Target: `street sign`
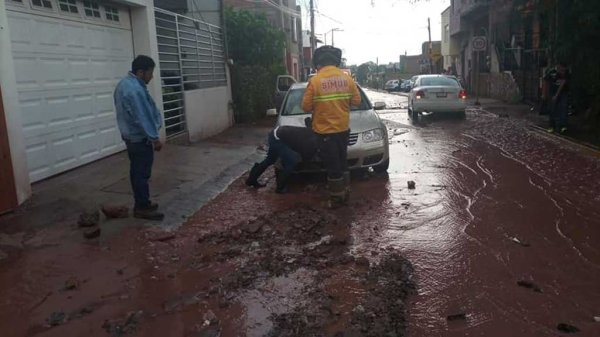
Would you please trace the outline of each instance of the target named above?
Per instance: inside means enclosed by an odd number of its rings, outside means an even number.
[[[487,40],[485,36],[474,36],[472,40],[472,47],[473,51],[485,51],[487,47]]]

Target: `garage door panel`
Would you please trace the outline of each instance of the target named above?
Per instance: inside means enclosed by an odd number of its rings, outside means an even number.
[[[117,126],[112,95],[116,84],[129,70],[133,53],[131,30],[87,22],[80,22],[19,11],[8,10],[9,20],[21,111],[31,181],[37,181],[123,150],[124,146]]]

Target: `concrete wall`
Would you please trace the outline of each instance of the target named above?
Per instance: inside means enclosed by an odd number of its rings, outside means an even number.
[[[230,90],[227,86],[186,91],[185,94],[185,101],[186,117],[190,142],[195,142],[205,138],[213,136],[223,131],[233,125],[232,120],[232,114],[229,108],[230,97]]]
[[[8,28],[7,15],[4,1],[0,1],[0,84],[2,91],[9,143],[13,168],[18,203],[20,204],[26,200],[31,194],[31,190],[25,150],[24,135],[22,128],[21,114],[16,86],[15,68],[12,56],[12,51],[10,35],[10,26]]]
[[[148,86],[149,91],[159,108],[163,106],[161,84],[159,79],[160,69],[157,40],[156,35],[156,25],[154,11],[153,0],[143,0],[147,6],[136,6],[140,0],[134,0],[132,1],[124,1],[124,3],[131,5],[131,15],[133,35],[134,53],[137,55],[143,54],[151,57],[155,60],[156,66],[154,73],[156,77]],[[164,128],[161,131],[161,139],[164,140],[166,136]]]

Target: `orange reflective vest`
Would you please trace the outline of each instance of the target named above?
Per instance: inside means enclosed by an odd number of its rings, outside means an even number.
[[[349,115],[351,106],[358,106],[361,102],[361,97],[357,86],[353,79],[348,75],[335,66],[326,66],[319,70],[317,74],[309,82],[303,99],[303,103],[302,107],[305,112],[312,112],[313,117],[312,124],[313,130],[319,134],[330,134],[343,132],[349,130]]]

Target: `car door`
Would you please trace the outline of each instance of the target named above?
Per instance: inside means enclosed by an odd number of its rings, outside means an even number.
[[[276,82],[276,86],[274,98],[275,107],[278,112],[281,110],[281,106],[283,102],[284,98],[286,94],[290,88],[296,81],[293,76],[285,75],[278,75]]]

